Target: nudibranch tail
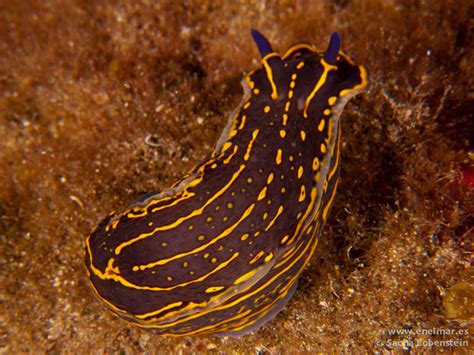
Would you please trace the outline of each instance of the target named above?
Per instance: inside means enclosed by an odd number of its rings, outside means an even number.
[[[233,112],[212,153],[169,189],[159,193],[145,195],[123,210],[112,213],[102,221],[86,240],[86,266],[92,291],[112,312],[134,325],[168,336],[184,336],[203,334],[239,336],[257,329],[283,309],[295,291],[298,278],[314,253],[320,232],[328,217],[339,181],[341,129],[340,116],[343,107],[350,98],[364,90],[367,84],[366,69],[355,64],[340,48],[340,36],[334,33],[325,52],[318,51],[311,45],[303,43],[294,45],[283,55],[275,52],[267,39],[259,31],[251,30],[252,35],[261,55],[261,66],[245,76],[243,101]]]

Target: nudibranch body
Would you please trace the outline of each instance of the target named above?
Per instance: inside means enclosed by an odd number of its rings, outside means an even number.
[[[339,34],[332,34],[327,51],[320,54],[309,44],[299,44],[292,47],[282,56],[275,52],[262,34],[252,29],[252,35],[262,56],[262,67],[249,73],[243,80],[244,98],[231,117],[212,154],[169,189],[140,199],[124,210],[110,214],[86,240],[86,266],[93,291],[109,309],[129,322],[143,328],[153,329],[160,335],[182,336],[197,334],[212,334],[238,336],[257,329],[281,311],[295,291],[297,279],[314,252],[320,231],[328,216],[337,189],[340,161],[340,113],[347,101],[367,86],[366,72],[341,51]]]

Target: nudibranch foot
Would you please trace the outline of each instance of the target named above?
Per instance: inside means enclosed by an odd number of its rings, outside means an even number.
[[[245,325],[242,329],[224,332],[217,333],[214,335],[221,337],[226,336],[236,338],[246,335],[253,332],[257,330],[263,326],[268,322],[277,316],[285,307],[289,301],[293,296],[296,290],[297,286],[297,280],[289,290],[287,294],[284,298],[279,300],[275,305],[266,315],[261,318],[257,319],[253,324]]]

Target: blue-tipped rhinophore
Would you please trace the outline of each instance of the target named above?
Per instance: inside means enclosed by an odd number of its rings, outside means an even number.
[[[327,63],[332,65],[336,64],[337,56],[339,52],[341,45],[341,40],[339,34],[335,31],[331,36],[324,58]]]
[[[263,58],[267,55],[273,52],[273,50],[268,40],[258,31],[254,29],[251,29],[251,34],[258,48],[262,58]]]

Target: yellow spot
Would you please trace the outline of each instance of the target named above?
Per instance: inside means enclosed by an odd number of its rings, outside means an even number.
[[[247,180],[248,183],[252,183],[253,181],[254,180],[250,177],[248,177]]]
[[[326,109],[323,111],[324,115],[325,115],[329,116],[332,112],[330,109]]]
[[[304,64],[304,62],[300,62],[296,67],[298,69],[299,69],[303,68]]]
[[[227,205],[227,206],[229,209],[233,208],[233,205],[230,201]]]
[[[318,170],[319,166],[319,159],[316,157],[313,159],[312,166],[313,171],[314,171]]]
[[[246,120],[246,115],[243,115],[241,121],[240,125],[239,125],[238,129],[241,130],[244,128]]]
[[[262,218],[264,219],[262,220],[266,220],[268,218],[268,214],[269,213],[265,212]]]
[[[228,217],[226,216],[224,217],[223,218],[223,222],[226,222],[228,219]]]
[[[325,120],[323,119],[322,118],[318,126],[318,130],[321,132],[323,131],[325,124]]]
[[[250,107],[251,103],[250,101],[249,101],[245,103],[243,107],[244,109],[248,109]]]
[[[216,206],[215,209],[217,211],[221,210],[220,209],[220,206]]]
[[[151,220],[148,224],[148,226],[153,226],[153,222]]]
[[[205,236],[204,235],[200,235],[199,237],[198,235],[198,240],[201,241],[205,240]]]
[[[234,129],[232,129],[229,134],[229,138],[233,138],[237,133],[238,131]]]
[[[300,132],[302,142],[303,141],[305,141],[306,137],[306,132],[302,130]]]
[[[260,192],[257,199],[259,201],[265,198],[266,196],[267,187],[265,186]]]
[[[271,261],[273,258],[273,253],[270,252],[265,258],[264,261],[267,262]]]
[[[289,235],[285,235],[281,240],[280,243],[283,244],[289,239]]]
[[[138,271],[139,269],[139,267],[137,266],[133,266],[132,270],[134,271]]]
[[[280,193],[285,193],[286,191],[285,187],[282,187],[280,191],[282,192]]]
[[[281,149],[278,149],[277,151],[276,160],[275,160],[277,165],[280,165],[282,161],[282,153],[283,153]]]
[[[207,223],[208,222],[210,222],[214,219],[210,216],[206,218]]]
[[[296,84],[295,85],[295,81],[291,81],[293,82],[290,82],[290,88],[293,89],[294,88]]]
[[[275,222],[281,214],[283,211],[283,206],[279,206],[279,208],[276,214],[275,215],[266,227],[265,229],[265,233],[266,232],[273,226]]]
[[[273,181],[274,175],[275,174],[271,173],[268,175],[267,181],[267,185],[268,185]]]
[[[306,196],[306,192],[305,187],[304,185],[301,185],[300,193],[298,201],[299,202],[305,201],[304,200]]]
[[[254,237],[259,237],[257,236],[261,233],[258,231],[254,233]]]
[[[112,229],[116,229],[117,226],[120,221],[120,219],[115,220],[113,223],[112,221],[112,227],[111,225]]]
[[[190,270],[189,275],[194,275],[195,273],[195,271],[191,271]]]
[[[192,187],[196,186],[202,182],[203,178],[201,177],[196,179],[195,179],[188,183],[187,187]]]
[[[217,163],[213,163],[211,166],[212,169],[214,169],[219,165]]]
[[[354,90],[352,89],[344,89],[346,90],[342,90],[339,95],[341,97],[345,96],[346,95],[352,91]]]
[[[289,90],[288,97],[290,100],[293,96],[293,90]]]
[[[224,164],[228,164],[236,153],[237,153],[238,147],[237,145],[234,145],[234,148],[232,153],[224,160],[223,161]]]
[[[252,132],[252,138],[249,143],[247,147],[247,150],[244,156],[244,160],[246,161],[249,159],[252,147],[255,140],[260,130],[256,129]]]
[[[246,76],[245,78],[248,83],[250,88],[253,89],[255,85],[255,83],[251,80],[249,76]]]
[[[337,100],[337,97],[333,96],[334,97],[330,97],[328,100],[328,102],[330,106],[334,105]]]
[[[247,280],[256,274],[257,270],[258,269],[255,269],[241,276],[234,281],[235,286],[236,285],[243,282]]]
[[[322,153],[326,153],[326,147],[324,143],[321,143],[320,149]]]
[[[304,171],[304,170],[302,166],[301,165],[298,169],[298,173],[297,174],[299,180],[302,176]]]
[[[211,255],[209,253],[205,253],[203,256],[204,259],[206,259]]]
[[[162,242],[161,245],[162,247],[166,247],[168,245],[167,242]]]
[[[219,291],[225,288],[224,286],[213,286],[208,288],[204,291],[207,293],[212,293],[218,291]]]
[[[188,226],[189,231],[190,230],[193,230],[195,228],[193,227],[195,226],[192,225]]]
[[[168,277],[166,278],[168,281],[172,281],[174,279],[170,276],[166,276]]]
[[[288,118],[288,116],[285,112],[285,114],[283,114],[283,126],[286,126]]]
[[[257,88],[256,87],[253,91],[254,94],[257,95],[260,93],[259,89]]]
[[[183,267],[186,267],[184,268],[188,267],[189,264],[186,260],[184,263],[183,261],[183,265],[182,263]]]
[[[211,263],[216,263],[217,261],[217,257],[216,259],[215,257],[211,259]]]
[[[265,253],[264,251],[259,251],[249,262],[249,264],[252,264],[259,260]]]
[[[224,152],[229,149],[232,145],[232,143],[231,142],[227,142],[223,145],[222,150],[222,152]]]
[[[292,74],[291,78],[293,81],[296,80],[297,76],[297,74],[295,73],[293,74]]]
[[[290,101],[288,101],[285,105],[285,112],[288,112],[290,107]]]
[[[286,135],[286,131],[284,130],[280,130],[279,133],[281,138],[284,138]]]
[[[244,241],[250,236],[248,235],[250,234],[246,233],[242,235],[240,239],[243,241]]]
[[[270,112],[271,109],[270,106],[266,105],[268,106],[265,106],[264,111],[266,113]]]

